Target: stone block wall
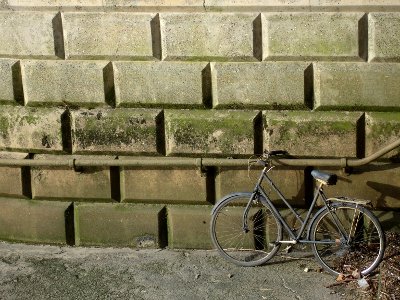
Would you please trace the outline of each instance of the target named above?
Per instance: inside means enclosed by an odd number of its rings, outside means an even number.
[[[325,158],[363,158],[400,137],[400,0],[367,1],[353,0],[342,1],[304,0],[289,1],[267,0],[169,1],[67,0],[2,0],[0,4],[0,158],[26,159],[30,160],[84,158],[99,160],[139,156],[144,158],[192,157],[248,158],[269,149],[284,149],[296,157]],[[212,205],[228,192],[252,190],[259,171],[242,168],[210,168],[184,167],[172,164],[164,167],[87,167],[76,169],[65,167],[0,167],[0,239],[13,241],[142,247],[211,248],[208,230]],[[371,199],[386,229],[400,230],[400,178],[399,149],[395,149],[374,164],[354,169],[350,175],[336,169],[325,169],[339,174],[339,185],[328,190],[329,195],[346,195]],[[296,208],[306,208],[314,188],[309,166],[302,168],[277,168],[273,175],[282,191]]]

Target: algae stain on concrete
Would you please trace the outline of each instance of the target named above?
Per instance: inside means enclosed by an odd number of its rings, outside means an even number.
[[[196,115],[187,117],[182,113],[176,113],[169,119],[168,126],[168,133],[170,138],[173,142],[174,146],[180,149],[186,149],[197,153],[201,152],[219,154],[232,154],[249,153],[249,144],[253,143],[253,139],[252,118],[254,118],[254,114],[250,117],[246,115],[236,118],[229,114],[224,113],[210,114],[210,112],[202,112],[198,111]]]
[[[10,124],[8,118],[4,117],[5,116],[0,116],[0,135],[2,138],[3,139],[7,139],[9,136],[9,132],[8,132]]]

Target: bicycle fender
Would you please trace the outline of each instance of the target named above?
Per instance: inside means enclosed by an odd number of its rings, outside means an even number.
[[[235,196],[245,196],[249,198],[249,200],[252,194],[251,192],[237,192],[239,193],[235,193],[229,194],[220,199],[214,206],[211,212],[211,215],[213,215],[216,209],[221,205],[231,198]]]

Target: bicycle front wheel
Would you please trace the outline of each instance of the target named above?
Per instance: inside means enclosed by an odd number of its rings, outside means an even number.
[[[269,207],[262,205],[260,201],[251,201],[248,211],[247,217],[245,217],[245,209],[250,200],[251,193],[238,193],[227,197],[218,204],[213,211],[211,223],[211,236],[214,245],[223,257],[229,261],[241,266],[255,266],[260,265],[271,259],[278,250],[280,246],[279,242],[282,236],[282,230],[281,223],[274,216]],[[245,218],[248,226],[247,230],[243,228]]]
[[[357,270],[363,276],[372,272],[379,264],[383,257],[385,245],[385,238],[379,222],[375,216],[366,208],[350,203],[335,203],[332,210],[325,209],[319,212],[315,217],[310,227],[311,240],[318,241],[312,245],[312,249],[317,259],[324,268],[330,273],[334,275],[345,274],[350,274]]]

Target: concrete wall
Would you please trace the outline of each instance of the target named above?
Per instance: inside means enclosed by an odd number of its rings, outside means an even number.
[[[97,160],[133,156],[232,157],[247,158],[266,149],[284,149],[299,157],[365,157],[400,137],[400,1],[321,1],[243,1],[164,1],[82,0],[76,1],[2,0],[0,7],[0,157],[41,160],[45,158],[64,159],[83,156]],[[163,168],[84,168],[79,170],[57,167],[0,167],[0,239],[31,242],[144,247],[207,248],[211,246],[208,231],[211,207],[222,196],[233,191],[251,191],[258,170],[214,168],[206,170],[171,165]],[[333,169],[340,177],[339,185],[327,191],[329,195],[346,195],[371,199],[386,229],[400,230],[398,219],[400,208],[400,164],[387,162],[399,162],[399,149],[385,156],[379,163],[355,169],[350,176]],[[273,177],[295,207],[305,208],[314,189],[309,168],[276,169]]]

